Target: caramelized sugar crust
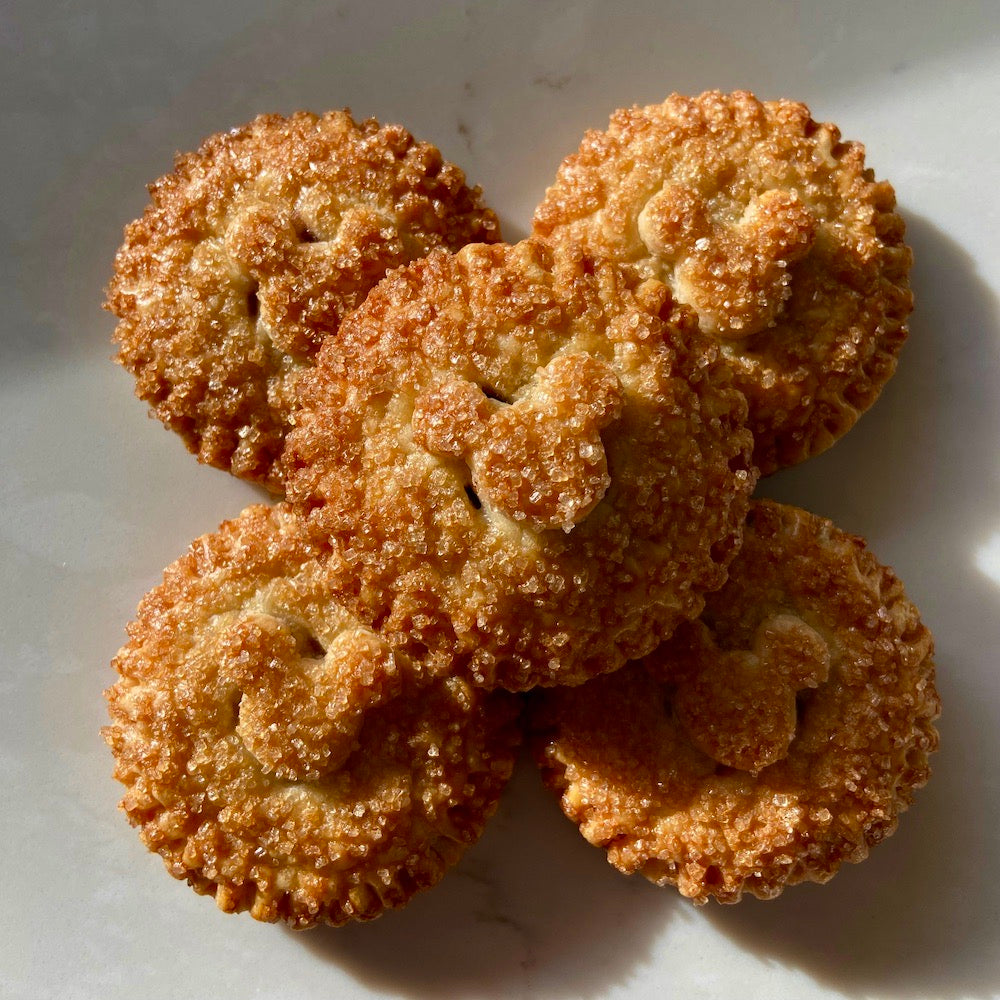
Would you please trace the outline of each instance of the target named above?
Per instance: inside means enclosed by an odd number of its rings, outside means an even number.
[[[648,658],[578,688],[543,692],[534,705],[537,755],[547,782],[588,841],[607,850],[610,862],[625,873],[640,872],[658,885],[674,884],[695,902],[738,902],[743,892],[770,899],[791,883],[829,880],[843,862],[858,862],[896,827],[898,817],[929,777],[928,756],[939,743],[933,722],[939,713],[930,635],[893,572],[879,564],[862,541],[803,511],[766,500],[752,504],[741,551],[722,590],[710,596],[700,621],[685,624]]]
[[[847,431],[876,398],[894,370],[913,302],[907,279],[912,260],[891,186],[865,168],[863,146],[841,140],[837,127],[813,121],[806,105],[786,100],[762,103],[749,93],[709,91],[693,99],[674,94],[661,105],[615,111],[606,132],[587,131],[578,152],[566,158],[534,217],[534,233],[553,239],[572,239],[669,283],[676,299],[696,309],[703,330],[718,340],[749,403],[756,464],[765,475],[824,450]]]
[[[161,855],[169,872],[214,898],[221,909],[300,926],[370,919],[435,883],[480,834],[513,768],[519,736],[517,701],[503,692],[487,694],[456,677],[437,678],[346,612],[338,596],[353,586],[350,571],[333,553],[309,540],[302,523],[285,505],[252,507],[193,544],[187,554],[166,570],[163,583],[144,598],[114,664],[121,678],[107,693],[112,721],[103,733],[116,758],[115,777],[127,787],[121,806],[147,846]]]
[[[756,473],[748,464],[752,440],[743,425],[746,407],[714,345],[699,333],[693,313],[672,303],[667,287],[570,248],[531,239],[513,247],[472,245],[454,255],[438,252],[388,276],[321,350],[316,367],[298,383],[301,403],[285,455],[289,498],[357,564],[364,582],[352,611],[378,626],[392,646],[463,664],[476,683],[519,690],[539,684],[577,683],[648,652],[681,621],[701,613],[704,592],[719,587],[736,548]]]
[[[117,317],[118,360],[137,380],[137,393],[165,425],[179,433],[198,459],[280,492],[282,487],[275,463],[281,454],[295,380],[310,365],[323,338],[336,331],[344,315],[360,303],[385,272],[441,246],[454,250],[469,242],[499,240],[497,216],[481,204],[479,188],[467,188],[462,170],[444,160],[435,146],[415,140],[402,126],[354,121],[346,110],[323,114],[263,115],[244,127],[209,137],[195,153],[178,157],[174,171],[150,186],[152,201],[142,217],[126,227],[106,305]]]

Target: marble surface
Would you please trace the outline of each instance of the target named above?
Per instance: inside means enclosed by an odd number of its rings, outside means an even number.
[[[1000,155],[1000,6],[987,3],[699,3],[554,0],[496,3],[178,0],[170,5],[9,1],[0,9],[0,221],[4,307],[0,316],[0,637],[0,840],[7,849],[0,916],[0,996],[21,998],[382,997],[426,998],[811,997],[981,998],[1000,995],[1000,904],[992,876],[1000,867],[999,727],[1000,569],[1000,210],[996,196]],[[896,568],[937,635],[942,743],[934,777],[891,840],[826,886],[799,886],[774,902],[694,909],[674,893],[616,875],[560,815],[525,760],[487,833],[439,887],[373,924],[301,934],[222,914],[163,871],[119,815],[109,753],[99,739],[110,661],[140,596],[190,541],[259,496],[253,489],[197,464],[133,397],[130,379],[109,362],[112,319],[99,308],[121,228],[145,203],[144,184],[169,168],[173,153],[262,111],[339,107],[402,122],[462,165],[500,213],[509,239],[520,237],[559,160],[617,106],[661,100],[669,92],[740,86],[766,97],[794,96],[868,146],[869,164],[895,184],[917,260],[913,278],[918,304],[898,374],[871,413],[832,452],[764,483],[759,492],[806,506],[867,537],[875,553]]]

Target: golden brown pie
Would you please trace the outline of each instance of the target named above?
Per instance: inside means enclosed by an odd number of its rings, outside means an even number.
[[[353,609],[363,620],[376,623],[395,647],[442,655],[449,667],[460,663],[476,683],[519,690],[538,684],[577,683],[648,652],[681,621],[699,614],[705,592],[719,587],[735,551],[756,473],[749,465],[750,436],[744,427],[745,403],[713,343],[699,333],[693,313],[672,303],[667,287],[570,248],[531,239],[512,247],[471,245],[453,255],[437,252],[388,276],[321,349],[316,366],[299,383],[301,402],[285,455],[288,497],[363,569],[364,584]]]
[[[338,596],[353,587],[351,570],[338,556],[309,538],[302,522],[285,505],[252,507],[203,538],[165,572],[163,583],[144,598],[114,665],[121,676],[108,693],[112,722],[103,732],[116,757],[115,775],[126,787],[122,807],[148,847],[162,856],[168,871],[230,911],[248,910],[260,921],[283,920],[297,927],[370,919],[435,883],[480,834],[511,772],[520,737],[517,700],[504,692],[487,693],[456,677],[434,677],[420,662],[398,652],[346,611]]]
[[[625,873],[639,872],[659,885],[674,884],[693,901],[737,902],[743,892],[770,899],[792,883],[829,880],[843,862],[858,862],[896,828],[898,817],[929,777],[928,757],[939,740],[933,722],[939,712],[930,635],[893,572],[879,564],[861,540],[841,532],[825,519],[770,501],[756,501],[751,508],[741,552],[731,566],[728,584],[709,597],[701,620],[684,624],[648,658],[575,689],[555,689],[538,694],[533,718],[538,756],[546,780],[587,840],[606,849],[611,863]]]
[[[281,493],[276,463],[282,449],[296,378],[310,365],[323,338],[335,332],[344,315],[361,302],[386,271],[441,247],[456,249],[468,242],[499,240],[497,216],[481,204],[479,188],[468,188],[461,169],[445,161],[434,146],[416,140],[401,126],[354,121],[347,110],[323,114],[263,115],[244,127],[209,137],[197,152],[179,157],[174,171],[151,186],[152,201],[142,217],[127,226],[106,303],[120,321],[116,331],[120,363],[136,377],[138,397],[204,461]]]
[[[788,100],[761,102],[749,93],[709,91],[693,98],[673,95],[660,105],[615,111],[606,132],[587,131],[578,151],[565,159],[535,214],[534,232],[547,238],[579,241],[594,253],[613,257],[669,284],[675,298],[698,311],[702,330],[716,339],[748,401],[756,464],[765,475],[822,451],[843,435],[875,400],[895,368],[912,304],[908,275],[912,258],[890,184],[875,180],[860,143],[842,141],[836,126],[814,122],[806,105]]]

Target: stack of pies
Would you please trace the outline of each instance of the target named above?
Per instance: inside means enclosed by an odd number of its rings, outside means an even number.
[[[795,881],[823,881],[887,835],[928,775],[938,710],[930,636],[895,576],[856,539],[817,516],[752,496],[759,478],[829,448],[879,395],[907,333],[909,253],[891,187],[865,169],[863,150],[795,103],[713,92],[614,114],[607,132],[586,134],[536,211],[532,238],[505,245],[495,216],[457,168],[400,127],[356,122],[345,112],[266,117],[208,141],[152,187],[152,205],[126,232],[109,292],[121,363],[136,376],[139,397],[205,461],[265,487],[274,495],[197,541],[143,600],[118,657],[107,730],[128,818],[173,874],[232,910],[301,927],[374,917],[437,882],[481,832],[510,776],[523,732],[565,812],[619,869],[676,886],[695,902],[773,896]]]

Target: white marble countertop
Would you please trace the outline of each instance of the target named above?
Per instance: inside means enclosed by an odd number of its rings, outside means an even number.
[[[11,0],[0,13],[0,220],[4,307],[0,320],[0,530],[3,656],[0,665],[0,835],[7,850],[0,917],[0,996],[21,998],[386,997],[424,998],[821,997],[981,998],[1000,995],[1000,903],[993,877],[1000,868],[1000,669],[1000,201],[1000,6],[986,3],[704,3],[555,0],[496,3],[179,0],[158,6],[103,0],[84,5]],[[193,539],[259,496],[253,489],[196,463],[132,396],[132,381],[110,362],[112,319],[99,308],[123,224],[143,210],[146,183],[169,169],[173,153],[262,112],[341,107],[403,124],[460,164],[498,210],[509,239],[520,238],[560,159],[615,108],[713,87],[799,98],[867,146],[869,164],[895,185],[916,257],[911,340],[881,401],[833,451],[762,484],[759,493],[799,503],[868,538],[877,556],[895,567],[937,637],[942,743],[933,778],[892,839],[825,886],[798,886],[774,902],[694,909],[675,893],[617,875],[560,815],[525,760],[486,835],[439,887],[370,925],[300,934],[223,914],[162,871],[119,814],[109,754],[99,738],[110,661],[139,598]]]

